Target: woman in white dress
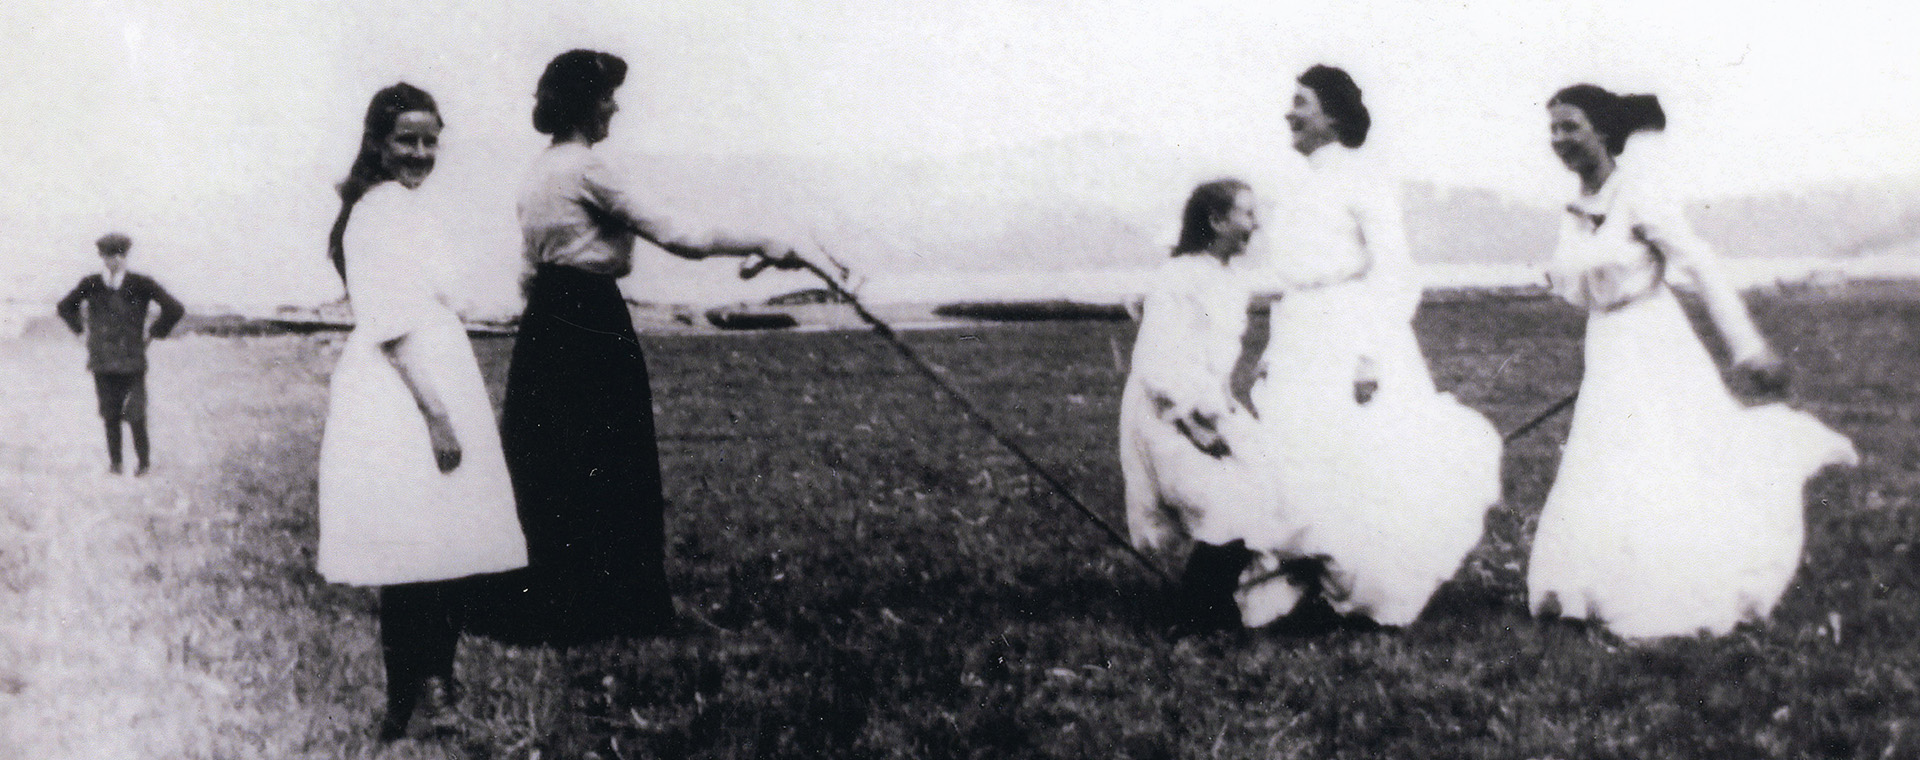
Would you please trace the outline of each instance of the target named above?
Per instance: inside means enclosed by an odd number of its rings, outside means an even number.
[[[1165,551],[1184,538],[1194,542],[1179,596],[1181,627],[1196,631],[1238,627],[1240,618],[1232,596],[1250,557],[1244,540],[1256,532],[1248,523],[1267,519],[1272,500],[1260,466],[1250,466],[1247,456],[1262,450],[1253,438],[1255,422],[1232,397],[1228,381],[1242,349],[1250,295],[1229,262],[1244,253],[1256,226],[1253,192],[1239,180],[1221,179],[1196,187],[1185,206],[1182,230],[1171,260],[1160,267],[1146,296],[1120,411],[1120,453],[1131,542],[1143,551]]]
[[[1718,272],[1712,249],[1694,234],[1675,201],[1659,192],[1643,170],[1621,162],[1629,135],[1664,128],[1665,115],[1653,95],[1620,96],[1591,85],[1574,85],[1549,101],[1552,148],[1580,181],[1580,192],[1568,206],[1549,276],[1554,293],[1588,312],[1583,382],[1559,470],[1541,513],[1528,570],[1529,606],[1540,615],[1594,619],[1628,639],[1726,632],[1742,620],[1767,617],[1797,570],[1803,545],[1803,483],[1823,466],[1857,461],[1851,442],[1810,416],[1776,403],[1746,408],[1730,393],[1670,289],[1675,284],[1693,284],[1730,351],[1736,368],[1759,389],[1779,390],[1786,384],[1782,363],[1756,329],[1739,295]]]
[[[1262,423],[1275,472],[1278,524],[1285,526],[1259,554],[1239,595],[1246,622],[1254,626],[1290,613],[1303,598],[1320,598],[1336,612],[1398,627],[1415,619],[1439,585],[1452,577],[1481,536],[1485,511],[1500,499],[1500,437],[1483,416],[1436,391],[1411,325],[1422,292],[1409,252],[1395,185],[1377,178],[1359,152],[1371,124],[1357,84],[1341,69],[1317,65],[1301,75],[1288,121],[1295,147],[1312,166],[1307,184],[1284,200],[1264,274],[1283,295],[1271,310],[1270,337],[1250,399]],[[1301,559],[1322,562],[1301,572]]]
[[[470,343],[436,276],[436,258],[444,253],[421,187],[433,168],[442,121],[430,95],[403,82],[377,92],[368,109],[360,154],[341,187],[342,207],[330,239],[330,253],[344,277],[355,321],[331,380],[329,414],[320,453],[318,570],[331,582],[379,587],[381,643],[387,678],[386,712],[378,735],[385,741],[403,737],[417,708],[430,721],[444,724],[453,695],[452,668],[466,601],[462,578],[525,566],[526,552],[494,417]]]

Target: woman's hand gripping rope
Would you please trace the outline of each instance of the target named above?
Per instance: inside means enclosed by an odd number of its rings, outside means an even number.
[[[901,339],[892,327],[872,313],[844,283],[852,277],[850,269],[822,249],[818,255],[837,271],[830,272],[818,263],[791,251],[780,257],[749,256],[738,271],[743,279],[750,278],[769,268],[804,270],[818,278],[883,340],[893,347],[917,372],[942,391],[959,406],[966,417],[1011,453],[1072,507],[1093,523],[1115,543],[1161,580],[1170,585],[1174,583],[1172,576],[1130,543],[1125,536],[1090,508],[1020,445],[1001,431],[970,398],[944,379],[937,370]]]

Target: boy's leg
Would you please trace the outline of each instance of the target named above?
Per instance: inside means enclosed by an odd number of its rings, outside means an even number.
[[[109,373],[94,373],[99,413],[104,423],[111,471],[118,474],[122,469],[121,440],[120,428],[125,398],[128,388],[124,375]]]
[[[136,475],[144,474],[148,470],[150,463],[150,449],[146,423],[146,391],[143,372],[131,376],[130,387],[125,399],[123,417],[128,422],[132,435],[132,440],[137,462]]]

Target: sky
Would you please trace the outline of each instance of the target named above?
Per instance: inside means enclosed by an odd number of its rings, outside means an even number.
[[[937,211],[946,194],[1022,199],[1109,195],[1110,206],[1173,217],[1192,177],[1231,172],[1283,183],[1293,164],[1281,122],[1298,72],[1316,61],[1345,66],[1365,90],[1375,127],[1367,149],[1405,178],[1491,189],[1527,203],[1555,206],[1572,184],[1546,146],[1544,100],[1575,81],[1659,95],[1670,117],[1661,154],[1700,196],[1773,191],[1833,180],[1920,175],[1920,77],[1914,65],[1920,13],[1905,2],[1477,2],[979,0],[967,3],[899,3],[892,0],[720,0],[696,3],[336,0],[275,3],[93,0],[15,0],[0,11],[0,60],[11,80],[0,93],[0,132],[12,157],[0,170],[0,298],[50,300],[97,264],[90,241],[111,228],[135,237],[134,268],[153,272],[190,303],[316,303],[340,294],[324,256],[324,234],[338,206],[331,189],[353,158],[367,97],[398,79],[432,91],[448,122],[435,178],[469,201],[460,222],[477,299],[505,298],[518,245],[511,205],[520,175],[545,143],[529,126],[532,86],[547,59],[574,46],[611,50],[633,64],[606,152],[615,155],[787,157],[845,169],[856,187],[861,165],[915,161],[939,168],[912,203],[873,204],[855,194],[793,192],[768,229],[817,238],[829,217],[924,240],[942,222]],[[981,155],[1020,156],[1033,145],[1122,142],[1191,169],[1168,182],[1099,183],[1135,167],[1100,165],[1101,151],[1068,152],[1056,166],[968,166]],[[727,280],[726,266],[648,263],[656,282]]]

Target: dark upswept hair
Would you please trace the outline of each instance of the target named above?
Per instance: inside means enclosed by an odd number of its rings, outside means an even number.
[[[1322,111],[1332,119],[1337,137],[1342,144],[1350,148],[1360,147],[1365,141],[1371,125],[1370,113],[1363,102],[1361,90],[1348,73],[1338,67],[1316,64],[1299,76],[1297,82],[1313,91],[1318,99]]]
[[[575,48],[551,60],[538,81],[532,118],[534,128],[542,134],[561,136],[577,130],[598,116],[599,101],[610,95],[623,84],[627,71],[627,63],[615,54]]]
[[[1595,131],[1600,134],[1610,155],[1618,155],[1623,152],[1627,140],[1633,133],[1644,130],[1658,131],[1664,129],[1667,120],[1656,96],[1650,94],[1618,95],[1598,86],[1589,84],[1578,84],[1558,91],[1548,102],[1549,107],[1556,105],[1570,105],[1584,112]]]
[[[382,163],[381,143],[392,131],[399,115],[413,111],[429,112],[444,125],[444,121],[431,94],[404,82],[400,82],[380,90],[371,99],[364,118],[362,138],[358,153],[346,177],[335,187],[341,198],[341,207],[329,234],[328,247],[330,260],[344,281],[346,275],[343,242],[344,235],[353,206],[371,188],[381,182],[391,178]]]
[[[1203,251],[1210,247],[1216,240],[1217,234],[1212,225],[1214,219],[1231,211],[1238,194],[1251,189],[1245,182],[1234,178],[1222,178],[1201,184],[1194,189],[1186,203],[1182,216],[1182,226],[1178,241],[1173,250],[1174,255]]]

